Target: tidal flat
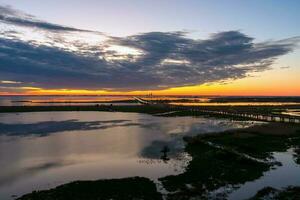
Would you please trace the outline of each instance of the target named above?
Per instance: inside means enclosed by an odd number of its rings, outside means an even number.
[[[77,200],[114,199],[123,200],[134,199],[155,200],[153,199],[162,200],[162,195],[156,190],[156,186],[153,181],[146,178],[138,177],[132,177],[134,178],[114,179],[109,180],[87,181],[78,181],[63,185],[57,187],[53,189],[37,192],[32,193],[19,198],[19,200],[64,200],[68,199]]]
[[[50,155],[51,159],[59,157],[61,165],[45,167],[38,172],[40,177],[36,184],[42,179],[53,179],[67,170],[72,169],[63,181],[45,186],[46,182],[42,183],[44,187],[32,187],[31,193],[25,190],[19,199],[70,199],[66,195],[74,195],[74,199],[122,199],[128,195],[134,195],[129,199],[147,199],[145,195],[155,197],[154,199],[224,199],[261,199],[261,193],[268,195],[269,199],[284,199],[283,196],[290,195],[295,196],[299,195],[300,177],[300,125],[288,123],[272,123],[258,122],[235,118],[202,117],[201,114],[186,111],[172,112],[164,107],[136,106],[99,106],[80,106],[77,112],[73,112],[76,107],[67,107],[33,107],[10,108],[12,113],[2,113],[2,142],[13,141],[20,139],[33,140],[38,137],[46,145],[51,137],[51,145],[57,143],[52,138],[62,136],[73,143],[79,138],[81,144],[79,148],[69,144],[66,150],[60,150],[60,156],[53,151]],[[112,162],[98,156],[102,149],[93,147],[107,136],[96,136],[97,134],[108,135],[112,136],[113,132],[119,132],[105,142],[110,144],[103,153],[108,155]],[[112,196],[114,190],[103,190],[99,188],[110,188],[114,184],[126,188],[145,185],[146,190],[134,193],[129,189]],[[136,149],[127,151],[134,143],[130,142],[116,143],[116,138],[129,136],[131,139],[140,138]],[[168,153],[169,160],[162,160],[161,155],[161,149],[165,146],[171,147]],[[103,164],[110,168],[111,173],[106,173],[107,176],[101,176]],[[41,155],[30,155],[30,159],[40,164]],[[114,147],[118,149],[117,154],[126,152],[125,156],[116,157]],[[12,118],[17,118],[19,125],[10,122]],[[267,194],[265,188],[272,188],[272,194]],[[92,116],[78,117],[84,114],[94,113]],[[123,170],[112,166],[118,166],[123,162]],[[82,159],[92,153],[89,161]],[[87,182],[78,180],[88,180],[89,186],[92,190],[87,189]],[[44,170],[48,171],[46,176],[40,176]],[[94,186],[99,189],[99,194],[93,191]],[[3,184],[9,177],[2,176]],[[82,197],[74,191],[80,191],[81,195],[88,195]],[[56,110],[61,112],[49,112],[49,109]],[[178,159],[178,155],[184,156],[184,159]],[[125,173],[117,173],[120,169]],[[87,149],[84,144],[92,147]],[[22,174],[21,168],[17,174]],[[125,148],[119,149],[120,144]],[[46,120],[50,116],[52,120]],[[58,124],[63,120],[64,124]],[[132,164],[138,160],[138,164]],[[16,177],[16,180],[24,178]],[[139,187],[133,190],[139,191]],[[96,109],[101,112],[92,111]],[[21,161],[28,164],[26,160]],[[86,172],[88,176],[82,175]]]
[[[274,152],[286,152],[291,148],[294,161],[299,164],[299,151],[295,150],[300,148],[300,126],[278,123],[264,124],[241,129],[237,129],[216,133],[206,134],[190,137],[185,137],[186,144],[185,151],[191,155],[192,159],[183,173],[175,175],[166,176],[159,179],[162,185],[167,192],[163,194],[156,194],[151,188],[149,180],[136,178],[135,180],[141,185],[145,184],[145,196],[149,192],[153,195],[157,195],[154,199],[160,199],[159,195],[165,196],[166,199],[251,199],[283,199],[297,199],[299,196],[299,188],[295,186],[285,186],[285,182],[279,183],[284,187],[278,188],[273,188],[270,186],[259,186],[255,194],[247,193],[242,196],[234,197],[235,192],[248,183],[263,178],[269,172],[282,168],[287,163],[282,163],[275,159]],[[81,195],[90,194],[94,187],[85,191],[86,187],[86,183],[77,182],[76,184],[72,183],[51,190],[38,192],[34,192],[21,198],[22,200],[33,199],[37,197],[46,197],[43,199],[67,199],[63,196],[69,194],[69,190],[82,191]],[[136,182],[120,179],[118,180],[107,180],[103,182],[103,188],[109,187],[116,182],[120,184],[124,183],[124,188],[135,188]],[[118,196],[111,196],[111,189],[109,189],[100,194],[92,193],[96,199],[123,199],[122,193]],[[140,195],[138,188],[134,194]],[[100,181],[90,182],[96,185]],[[148,199],[136,197],[131,199]],[[294,176],[295,179],[299,178],[295,173]],[[78,197],[75,192],[74,200]],[[126,191],[130,193],[131,189]],[[100,187],[98,191],[102,191]]]
[[[245,121],[238,122],[225,119],[218,119],[186,116],[182,117],[166,117],[130,112],[100,112],[96,111],[78,112],[61,111],[59,112],[36,112],[0,113],[0,163],[2,167],[0,173],[0,199],[9,199],[13,195],[18,197],[34,190],[43,190],[52,188],[72,181],[83,180],[113,179],[139,176],[148,178],[155,181],[164,176],[183,173],[191,158],[184,150],[185,144],[181,137],[212,132],[217,132],[235,128],[243,128],[253,124]],[[163,146],[169,146],[168,160],[161,159]]]
[[[274,123],[270,123],[237,130],[232,130],[214,134],[200,135],[193,137],[189,137],[185,138],[187,143],[186,150],[193,158],[189,164],[185,172],[179,175],[173,176],[168,176],[160,179],[167,190],[172,192],[168,195],[168,199],[188,199],[192,198],[205,199],[213,199],[217,198],[232,199],[246,199],[250,194],[246,192],[238,196],[234,196],[236,190],[241,187],[247,182],[254,181],[262,177],[269,171],[279,169],[287,163],[282,163],[275,159],[274,152],[287,152],[290,148],[293,156],[294,162],[299,164],[299,156],[300,134],[300,126],[292,124]],[[295,179],[300,178],[294,173]],[[296,181],[299,185],[300,181]],[[283,182],[279,184],[287,184]]]

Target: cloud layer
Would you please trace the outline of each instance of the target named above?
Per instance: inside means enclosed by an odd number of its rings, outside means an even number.
[[[34,17],[8,7],[0,7],[0,80],[7,80],[24,83],[30,86],[55,89],[63,88],[84,89],[133,90],[161,89],[181,86],[194,85],[246,77],[249,73],[264,71],[270,69],[275,59],[292,51],[299,41],[299,37],[289,38],[283,40],[254,43],[254,39],[238,31],[229,31],[212,34],[210,38],[203,40],[192,39],[187,37],[185,32],[150,32],[124,37],[113,37],[97,32],[62,26],[38,20]]]

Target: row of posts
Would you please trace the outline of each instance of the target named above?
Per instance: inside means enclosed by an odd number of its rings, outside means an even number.
[[[246,113],[237,113],[225,111],[216,111],[206,110],[196,109],[197,108],[189,110],[193,112],[197,111],[209,114],[226,115],[240,117],[252,119],[264,121],[275,122],[279,122],[296,123],[300,123],[300,118],[290,117],[286,116],[266,115]]]
[[[287,116],[273,115],[267,115],[248,113],[237,113],[225,111],[218,111],[204,110],[197,108],[191,108],[190,111],[195,112],[199,112],[211,114],[225,115],[234,116],[252,119],[263,121],[274,122],[279,122],[296,123],[300,123],[300,118],[291,117]],[[178,110],[179,109],[185,110],[185,108],[184,107],[176,106],[168,106],[170,110],[174,109]]]

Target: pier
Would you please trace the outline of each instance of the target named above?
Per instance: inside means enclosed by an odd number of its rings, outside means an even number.
[[[148,105],[153,104],[151,101],[147,101],[142,99],[142,98],[137,97],[133,97],[135,100],[144,105]]]
[[[233,110],[229,111],[225,109],[223,110],[217,109],[219,110],[207,109],[203,108],[199,106],[184,106],[176,105],[164,104],[160,104],[158,105],[163,106],[169,108],[171,112],[178,111],[188,111],[205,115],[216,116],[225,116],[242,118],[252,120],[270,122],[292,123],[296,123],[299,124],[300,122],[300,117],[280,114],[267,113],[261,114],[263,113],[254,112],[246,111],[248,112]],[[155,106],[156,104],[150,101],[148,101],[138,97],[134,97],[135,100],[144,105],[153,105]]]
[[[205,114],[216,115],[222,115],[227,116],[238,117],[253,120],[271,122],[277,122],[296,123],[300,123],[300,117],[290,116],[286,115],[274,114],[267,114],[251,113],[235,112],[221,111],[205,110],[197,108],[193,109],[190,110],[196,112],[201,112]]]

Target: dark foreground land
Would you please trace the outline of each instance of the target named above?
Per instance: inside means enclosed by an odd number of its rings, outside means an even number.
[[[58,106],[0,106],[0,113],[4,113],[25,112],[41,112],[62,111],[109,111],[128,112],[132,112],[147,113],[152,114],[167,110],[169,110],[168,108],[160,107],[145,106],[139,105],[135,105],[129,106],[131,105],[122,106],[116,105],[112,106],[108,105],[100,105],[97,104],[93,105],[76,105],[64,106],[66,105]]]
[[[240,187],[243,183],[259,179],[263,173],[282,165],[273,158],[273,152],[283,152],[292,149],[295,162],[300,165],[300,125],[285,123],[269,123],[243,129],[239,129],[227,131],[220,133],[210,134],[184,138],[186,145],[185,151],[191,155],[193,159],[189,164],[184,173],[177,175],[164,177],[160,178],[161,183],[168,192],[165,199],[172,200],[199,199],[226,199],[230,191]],[[129,178],[125,179],[118,179],[108,180],[75,182],[60,186],[54,189],[32,193],[19,198],[21,200],[33,200],[37,199],[50,200],[73,199],[77,200],[102,199],[162,199],[161,194],[158,193],[153,182],[145,178]],[[299,199],[300,191],[299,187],[292,186],[281,190],[268,187],[261,190],[252,199]],[[216,190],[223,187],[230,190]]]
[[[221,187],[231,188],[233,189],[246,182],[255,180],[261,177],[263,173],[281,164],[275,161],[272,156],[272,152],[284,152],[290,148],[294,148],[294,159],[300,165],[300,157],[298,149],[300,148],[300,126],[298,125],[275,123],[270,124],[265,124],[244,129],[228,131],[221,133],[211,134],[198,136],[191,138],[184,138],[187,142],[186,150],[193,158],[186,170],[183,174],[161,178],[166,190],[174,192],[168,195],[168,199],[190,199],[190,197],[201,199],[207,199],[211,197],[211,192]],[[220,198],[226,198],[227,194],[221,192],[216,195]]]
[[[89,181],[79,181],[59,186],[53,189],[42,191],[37,192],[33,192],[18,199],[21,200],[100,200],[104,199],[125,200],[134,199],[155,200],[153,199],[161,200],[162,198],[161,194],[157,192],[155,184],[147,178],[137,177],[132,178],[116,179],[107,180]]]
[[[266,200],[270,199],[281,200],[296,200],[300,199],[300,187],[288,187],[280,190],[270,187],[266,187],[261,190],[252,198],[249,200]]]
[[[280,113],[290,109],[300,109],[300,105],[278,105],[256,106],[246,105],[248,106],[230,106],[226,105],[218,106],[184,106],[164,104],[144,105],[106,105],[97,104],[93,105],[72,105],[50,106],[0,106],[0,113],[30,112],[40,112],[63,111],[98,111],[121,112],[131,112],[151,114],[156,114],[167,113],[162,116],[194,116],[201,115],[217,117],[235,118],[232,116],[227,116],[221,115],[205,112],[201,112],[201,110],[206,111],[221,111],[233,113],[237,113],[260,114],[262,115],[267,114],[275,114],[275,112],[277,116],[287,116]]]

